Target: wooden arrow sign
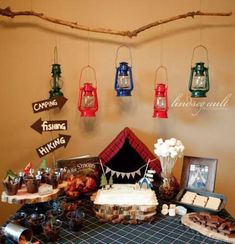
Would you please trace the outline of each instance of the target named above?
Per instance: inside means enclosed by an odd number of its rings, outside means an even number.
[[[58,96],[60,97],[57,97],[45,100],[40,101],[33,103],[32,104],[33,112],[36,113],[51,109],[57,108],[57,106],[60,110],[62,108],[68,99],[62,96]]]
[[[67,120],[49,120],[51,121],[44,120],[43,122],[41,118],[35,122],[35,123],[31,125],[31,128],[35,130],[41,134],[42,134],[42,132],[59,131],[67,130]]]
[[[71,137],[70,135],[65,135],[59,134],[59,137],[58,137],[47,143],[43,145],[36,149],[37,153],[38,153],[39,157],[42,157],[54,151],[63,146],[66,147]]]

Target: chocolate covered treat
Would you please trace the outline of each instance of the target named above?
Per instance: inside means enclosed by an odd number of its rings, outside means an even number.
[[[235,225],[228,221],[227,221],[216,215],[212,215],[206,212],[197,212],[199,213],[194,213],[190,214],[189,219],[195,223],[203,226],[208,229],[227,236],[231,238],[234,237],[235,231]]]
[[[229,222],[225,222],[221,224],[218,228],[218,232],[219,232],[225,235],[227,234],[228,235],[232,233],[231,228],[232,224]]]
[[[228,237],[231,238],[235,238],[235,231],[234,233],[228,234]]]

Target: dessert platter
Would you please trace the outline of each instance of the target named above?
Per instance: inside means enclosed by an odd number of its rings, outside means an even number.
[[[11,170],[8,170],[5,178],[3,182],[4,190],[1,195],[1,201],[6,202],[12,204],[31,204],[36,203],[45,202],[56,199],[64,189],[65,185],[61,178],[61,175],[57,172],[48,168],[49,169],[44,169],[38,170],[36,175],[34,171],[31,164],[26,166],[23,173],[18,175]]]

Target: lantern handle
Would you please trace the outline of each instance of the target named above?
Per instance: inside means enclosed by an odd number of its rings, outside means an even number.
[[[81,71],[79,81],[79,87],[81,87],[81,82],[83,73],[85,69],[91,69],[92,70],[94,75],[95,87],[97,87],[96,70],[95,72],[95,70],[92,66],[89,65],[85,66],[84,66]]]
[[[130,63],[131,61],[130,67],[132,67],[132,55],[130,47],[124,44],[122,45],[121,45],[117,48],[116,53],[115,62],[115,66],[117,69],[117,61],[120,48],[123,48],[124,47],[128,49],[129,51]]]
[[[163,69],[165,72],[165,80],[166,78],[165,84],[168,85],[168,77],[167,68],[164,66],[161,65],[156,69],[155,74],[155,80],[154,81],[156,85],[157,83],[157,77],[160,70]]]
[[[191,60],[191,67],[193,67],[193,63],[192,65],[194,57],[196,49],[201,48],[205,50],[206,55],[207,67],[209,67],[209,62],[208,53],[208,49],[203,45],[199,45],[195,47],[194,47]]]

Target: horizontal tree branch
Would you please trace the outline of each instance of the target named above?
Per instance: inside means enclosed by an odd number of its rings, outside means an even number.
[[[194,12],[190,12],[172,17],[156,21],[131,31],[126,31],[116,30],[105,28],[97,28],[86,26],[79,24],[76,22],[72,22],[64,20],[58,19],[48,16],[43,13],[39,13],[34,11],[12,11],[10,7],[8,7],[4,9],[0,8],[0,15],[8,17],[13,18],[17,16],[34,16],[53,23],[70,27],[76,29],[92,32],[102,33],[107,34],[117,35],[130,37],[131,38],[148,29],[164,24],[181,19],[185,18],[190,17],[194,18],[194,16],[231,16],[233,12],[204,12],[198,11]]]

